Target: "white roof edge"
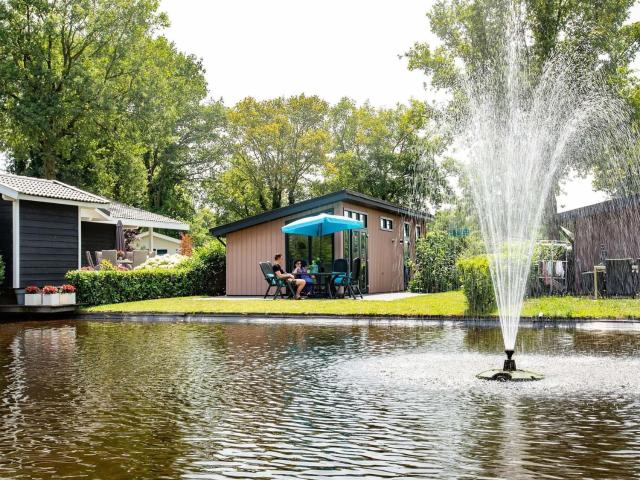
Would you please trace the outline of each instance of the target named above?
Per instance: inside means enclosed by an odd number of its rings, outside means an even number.
[[[155,237],[169,241],[176,242],[174,243],[181,244],[180,240],[173,237],[168,236],[154,231],[154,237]],[[144,231],[146,232],[143,232],[136,237],[140,238],[145,238],[149,235],[149,231]]]
[[[99,221],[85,220],[89,222],[94,223],[117,224],[118,221],[121,221],[124,227],[131,227],[135,228],[139,227],[154,228],[158,228],[170,230],[188,231],[190,229],[189,224],[164,222],[145,220],[138,220],[125,218],[109,217],[111,219],[107,221]]]

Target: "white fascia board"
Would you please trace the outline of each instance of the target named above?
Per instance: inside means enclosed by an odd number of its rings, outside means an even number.
[[[117,223],[119,219],[125,228],[131,228],[143,227],[148,228],[156,228],[172,230],[187,231],[189,230],[189,225],[182,223],[173,223],[156,221],[144,220],[124,219],[112,218],[112,223]]]
[[[21,194],[18,194],[18,199],[28,201],[55,204],[59,204],[77,206],[87,208],[104,208],[109,204],[104,204],[78,201],[37,196]]]
[[[158,239],[162,239],[176,244],[180,244],[182,242],[178,239],[156,232],[154,232],[154,237]],[[137,238],[140,239],[146,238],[149,234],[149,231],[145,231],[138,235]]]
[[[15,190],[3,184],[0,184],[0,193],[5,200],[14,200],[18,199],[19,193]]]

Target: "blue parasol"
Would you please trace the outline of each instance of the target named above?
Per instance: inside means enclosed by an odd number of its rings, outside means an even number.
[[[365,228],[363,222],[341,216],[326,214],[323,213],[318,215],[303,218],[295,221],[281,228],[283,233],[311,236],[322,236],[346,230]]]

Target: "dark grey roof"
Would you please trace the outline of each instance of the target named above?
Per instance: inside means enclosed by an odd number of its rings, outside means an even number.
[[[563,212],[557,214],[558,219],[561,221],[572,221],[578,218],[584,218],[605,213],[613,212],[633,206],[637,206],[640,205],[640,195],[634,195],[626,197],[616,198],[595,204]]]
[[[49,180],[31,177],[0,173],[0,184],[20,194],[55,199],[97,204],[108,204],[109,200],[55,180]]]
[[[109,216],[115,220],[128,220],[148,222],[163,223],[169,225],[173,225],[180,229],[186,225],[185,223],[165,216],[138,208],[126,205],[115,201],[111,201],[110,205],[104,209]]]
[[[211,229],[210,232],[213,236],[223,236],[229,233],[253,226],[327,205],[335,202],[344,201],[363,206],[390,213],[415,217],[425,219],[431,218],[430,214],[409,209],[358,192],[347,190],[340,191],[307,200],[291,205],[272,210],[237,221],[216,227]]]

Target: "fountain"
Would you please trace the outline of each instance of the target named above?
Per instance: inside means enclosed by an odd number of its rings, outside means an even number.
[[[626,111],[619,100],[608,93],[595,68],[588,68],[585,55],[564,52],[556,54],[537,72],[528,65],[525,27],[520,20],[524,14],[513,7],[507,27],[501,56],[469,74],[465,85],[467,101],[462,119],[457,122],[456,143],[479,219],[480,228],[488,254],[506,355],[503,368],[480,373],[479,378],[501,380],[540,380],[541,375],[516,369],[513,356],[535,239],[538,234],[545,203],[560,175],[577,159],[602,152],[603,146],[612,141],[611,131]]]

